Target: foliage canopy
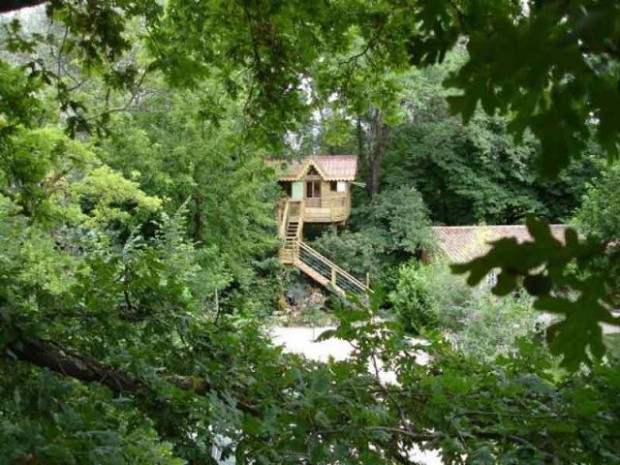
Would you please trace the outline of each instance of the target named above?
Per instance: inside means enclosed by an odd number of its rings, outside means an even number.
[[[347,0],[339,2],[93,1],[53,0],[45,7],[53,22],[49,33],[24,30],[18,18],[3,22],[3,47],[11,55],[0,60],[0,362],[0,459],[9,463],[211,463],[211,446],[224,435],[239,463],[413,463],[413,447],[439,450],[446,463],[462,463],[463,456],[476,463],[617,463],[620,376],[616,359],[604,360],[600,323],[619,324],[611,312],[619,283],[607,272],[617,258],[600,239],[582,240],[570,229],[563,245],[551,237],[543,221],[527,220],[534,242],[499,241],[487,256],[456,268],[476,284],[490,269],[501,268],[495,292],[508,295],[522,281],[538,309],[563,316],[546,333],[551,349],[573,373],[558,372],[555,359],[536,341],[522,341],[521,350],[497,359],[495,365],[465,357],[438,338],[417,347],[392,323],[372,320],[379,303],[337,310],[342,324],[331,334],[354,343],[353,357],[344,362],[311,363],[271,347],[243,306],[254,294],[273,287],[264,274],[269,268],[269,175],[261,170],[254,154],[310,118],[313,111],[336,94],[343,108],[385,107],[397,92],[388,84],[361,91],[370,82],[410,67],[440,63],[455,46],[467,47],[466,63],[448,77],[450,107],[468,121],[480,106],[487,115],[508,117],[507,131],[522,137],[530,131],[540,144],[540,171],[550,177],[581,155],[592,134],[611,160],[618,156],[620,96],[617,85],[620,4],[611,0],[564,2],[418,0],[414,2]],[[375,226],[391,232],[387,250],[412,252],[424,237],[410,227],[420,223],[421,199],[400,206],[393,199],[413,193],[389,189],[384,195],[399,222],[374,214]],[[369,361],[395,373],[397,383],[385,383]],[[416,364],[416,349],[432,356],[428,365]],[[217,291],[224,290],[229,301],[219,302]],[[12,1],[14,7],[40,2]]]

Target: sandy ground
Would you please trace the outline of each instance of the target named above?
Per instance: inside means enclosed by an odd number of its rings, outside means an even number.
[[[336,339],[330,339],[323,341],[315,342],[316,338],[325,331],[334,328],[324,327],[319,328],[295,327],[274,327],[271,331],[272,338],[275,343],[283,346],[285,351],[292,353],[303,354],[309,359],[320,361],[327,361],[331,356],[336,360],[344,360],[350,355],[352,348],[347,341]],[[441,465],[442,463],[437,453],[415,450],[411,452],[411,459],[419,462],[417,463],[428,465]],[[381,382],[395,382],[395,377],[393,373],[382,371],[380,375]],[[422,353],[418,353],[417,360],[421,363],[427,363],[428,357]]]
[[[315,328],[301,327],[274,327],[271,331],[273,341],[278,345],[284,346],[286,352],[302,354],[309,359],[317,361],[327,361],[331,356],[336,360],[343,360],[347,358],[351,352],[351,345],[346,341],[334,338],[319,342],[314,342],[323,332],[329,329],[335,329],[332,327],[320,327]]]
[[[271,330],[272,339],[276,344],[284,346],[285,350],[290,353],[296,353],[305,355],[308,359],[319,361],[327,361],[331,356],[336,360],[344,360],[350,355],[352,348],[350,344],[346,341],[333,338],[318,342],[314,342],[324,331],[335,329],[334,327],[273,327]],[[428,356],[421,351],[416,354],[419,363],[425,365],[428,361]],[[411,338],[412,343],[423,343],[423,340]]]

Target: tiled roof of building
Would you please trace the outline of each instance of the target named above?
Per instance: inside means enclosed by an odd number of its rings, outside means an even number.
[[[311,166],[315,167],[323,179],[327,181],[351,181],[355,179],[357,168],[357,156],[353,155],[323,155],[319,156],[309,156],[300,161],[284,161],[272,160],[269,162],[277,167],[279,180],[284,181],[294,181],[299,179]]]
[[[510,226],[450,226],[432,227],[435,233],[442,251],[452,263],[458,263],[466,262],[483,255],[490,249],[489,242],[504,238],[515,237],[519,243],[532,239],[525,225],[512,225]],[[567,225],[550,225],[553,236],[564,243],[564,235]]]

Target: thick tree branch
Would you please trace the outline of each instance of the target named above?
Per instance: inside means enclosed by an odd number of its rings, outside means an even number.
[[[42,368],[46,368],[61,375],[73,378],[77,380],[89,383],[98,383],[104,385],[117,394],[126,394],[151,391],[153,389],[142,381],[120,370],[108,367],[92,357],[76,353],[53,342],[40,340],[20,341],[11,344],[7,347],[18,360],[25,361]],[[166,381],[183,390],[204,394],[213,391],[213,387],[203,380],[180,376],[165,377]],[[240,411],[254,415],[258,415],[259,411],[254,407],[246,403],[240,402],[236,404]]]
[[[3,0],[0,4],[0,14],[18,10],[29,7],[37,6],[45,3],[49,0]]]
[[[37,340],[35,341],[19,342],[9,346],[10,351],[20,360],[28,362],[40,367],[49,369],[54,372],[86,382],[94,382],[103,384],[117,394],[136,392],[142,387],[140,382],[120,371],[111,369],[95,360],[75,354],[49,341]]]

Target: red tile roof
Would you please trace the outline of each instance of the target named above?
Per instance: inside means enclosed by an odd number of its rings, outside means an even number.
[[[466,262],[485,254],[490,248],[489,242],[504,238],[515,237],[519,243],[532,239],[525,225],[511,225],[509,226],[469,226],[433,227],[439,243],[440,248],[450,261],[456,263]],[[553,236],[564,243],[564,233],[568,226],[566,225],[550,225]]]
[[[280,181],[294,181],[299,179],[306,171],[311,166],[315,166],[322,178],[327,181],[351,181],[355,179],[357,168],[357,156],[353,155],[322,155],[318,156],[310,156],[305,158],[300,161],[286,161],[270,160],[269,163],[280,168],[278,175]]]

